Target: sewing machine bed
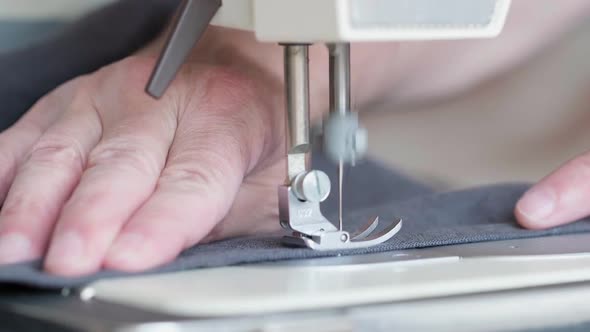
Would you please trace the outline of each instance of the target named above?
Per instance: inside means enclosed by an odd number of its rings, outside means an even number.
[[[390,330],[483,331],[584,331],[590,328],[590,308],[585,304],[590,291],[590,233],[528,239],[510,240],[383,253],[208,269],[152,276],[106,280],[78,290],[47,292],[37,290],[0,288],[0,331],[26,330],[65,331],[73,330],[96,331],[291,331],[312,330],[317,331]]]

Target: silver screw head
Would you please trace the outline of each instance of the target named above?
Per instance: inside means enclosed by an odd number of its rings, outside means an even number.
[[[319,203],[325,201],[329,196],[331,189],[331,183],[327,174],[318,170],[314,170],[304,173],[303,173],[296,177],[293,188],[296,195],[299,199],[315,203]]]
[[[340,239],[342,240],[340,241],[344,243],[348,241],[348,235],[346,234],[342,234]]]

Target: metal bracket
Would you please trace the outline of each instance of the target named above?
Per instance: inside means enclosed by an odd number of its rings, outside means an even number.
[[[362,131],[359,127],[356,115],[350,112],[350,48],[348,44],[340,44],[330,45],[330,105],[331,115],[324,133],[328,132],[323,143],[330,158],[339,163],[339,228],[325,218],[321,212],[320,205],[329,195],[331,186],[329,177],[322,171],[310,169],[309,154],[311,150],[310,133],[309,70],[308,45],[300,44],[284,44],[284,50],[287,142],[287,185],[279,187],[279,213],[281,224],[284,228],[294,231],[292,235],[284,238],[283,243],[289,246],[306,247],[316,250],[339,250],[369,247],[385,242],[394,236],[402,227],[401,219],[397,219],[381,231],[376,231],[380,218],[372,219],[356,232],[350,233],[344,230],[342,214],[342,179],[344,163],[353,163],[364,152],[366,144]]]
[[[372,218],[360,229],[352,233],[339,229],[324,217],[320,209],[320,202],[301,201],[294,192],[293,188],[289,186],[280,186],[279,191],[279,213],[282,227],[295,231],[292,235],[283,237],[283,244],[294,247],[306,247],[316,250],[324,251],[329,250],[340,250],[364,248],[380,244],[390,239],[401,230],[402,220],[398,218],[381,231],[375,232],[379,224],[379,217]]]

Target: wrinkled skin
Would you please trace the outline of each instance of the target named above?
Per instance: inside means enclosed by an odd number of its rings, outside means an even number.
[[[202,241],[272,229],[277,223],[253,223],[262,220],[276,220],[276,187],[283,179],[284,165],[281,112],[275,111],[281,104],[280,83],[260,79],[253,81],[242,73],[222,67],[193,64],[184,67],[178,79],[162,100],[154,100],[145,94],[143,89],[154,63],[150,58],[132,57],[87,76],[78,78],[62,86],[39,102],[18,124],[0,136],[0,146],[12,149],[10,154],[5,153],[1,178],[15,180],[2,182],[0,194],[6,197],[0,217],[0,230],[4,260],[18,261],[40,257],[46,252],[45,269],[56,274],[75,275],[90,273],[102,267],[131,271],[146,269],[173,259],[181,250]],[[22,144],[17,147],[9,144],[17,140]],[[260,195],[271,199],[259,200]]]

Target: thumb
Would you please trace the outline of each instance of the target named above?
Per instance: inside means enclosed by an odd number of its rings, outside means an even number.
[[[541,229],[553,227],[575,221],[590,215],[590,165],[590,152],[570,161],[532,187],[518,202],[515,209],[515,214],[518,221],[523,227],[534,229]]]

